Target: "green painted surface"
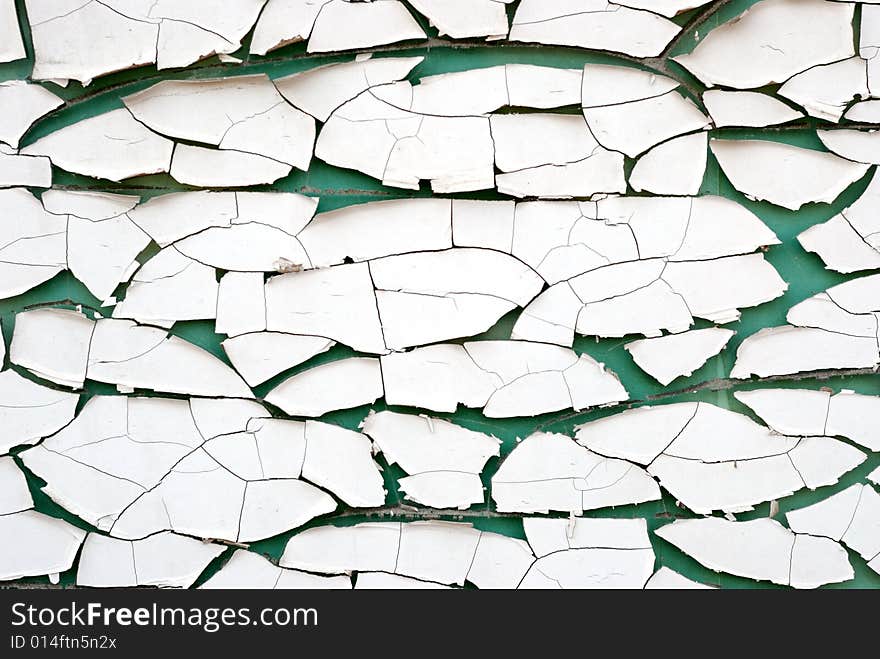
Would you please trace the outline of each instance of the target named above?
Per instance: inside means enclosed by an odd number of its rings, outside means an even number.
[[[789,284],[787,293],[775,301],[743,311],[741,321],[727,325],[738,333],[725,350],[692,375],[663,388],[637,367],[622,346],[636,337],[600,340],[579,336],[574,350],[591,355],[618,374],[636,406],[657,395],[668,394],[661,402],[706,401],[749,415],[750,411],[733,398],[733,390],[763,387],[782,387],[847,389],[880,396],[880,376],[870,375],[770,382],[746,381],[732,389],[710,386],[691,391],[696,386],[727,377],[740,341],[762,328],[784,324],[789,307],[823,290],[852,278],[825,270],[819,258],[802,250],[795,237],[808,227],[827,220],[858,198],[874,174],[874,169],[847,189],[833,204],[811,204],[794,213],[767,203],[750,201],[733,189],[711,154],[700,194],[716,194],[731,198],[758,215],[777,235],[783,244],[770,247],[765,256]],[[351,60],[351,56],[307,56],[302,44],[285,47],[265,57],[247,56],[247,41],[238,55],[246,60],[243,64],[222,64],[214,57],[180,71],[158,73],[152,66],[102,77],[86,89],[74,81],[67,88],[45,85],[68,102],[36,124],[22,140],[22,147],[61,127],[122,106],[121,97],[166,79],[191,79],[263,72],[274,78],[334,62]],[[498,44],[431,47],[389,47],[375,57],[424,55],[425,59],[411,74],[411,81],[432,74],[517,62],[576,69],[589,62],[641,66],[625,58],[567,48]],[[382,199],[432,196],[426,185],[416,192],[383,187],[379,182],[357,172],[335,168],[315,159],[308,172],[295,172],[275,184],[254,189],[294,191],[320,197],[319,212]],[[570,433],[574,426],[627,408],[621,405],[613,409],[506,420],[486,419],[477,411],[460,407],[456,414],[435,414],[472,429],[493,434],[504,441],[502,457],[522,438],[537,430]],[[23,295],[0,301],[0,319],[8,347],[14,325],[14,315],[30,306],[56,303],[81,304],[107,316],[111,314],[70,273],[65,272]],[[137,194],[144,198],[186,189],[166,175],[141,177],[119,184],[71,174],[55,168],[54,185]],[[771,585],[714,573],[652,534],[657,561],[697,581],[729,587],[767,587]],[[665,493],[663,501],[586,513],[598,517],[645,517],[651,531],[679,517],[694,517]],[[780,501],[780,513],[809,505],[864,479],[880,462],[879,454],[869,454],[868,460],[844,476],[837,485],[798,493]],[[722,130],[712,133],[734,139],[761,137],[824,151],[813,129],[820,123],[807,119],[805,128],[777,130]],[[470,522],[483,529],[523,538],[522,523],[514,516],[496,516],[490,503],[459,514],[440,515],[445,519]],[[211,321],[178,322],[170,332],[206,348],[228,364]],[[324,362],[356,354],[345,346],[337,346],[254,389],[260,397],[290,375]],[[855,552],[848,551],[856,579],[830,588],[880,588],[880,579]],[[42,481],[27,473],[37,510],[66,519],[84,528],[91,528],[56,505],[40,489]],[[325,415],[322,419],[355,430],[370,409],[387,409],[382,400],[375,405]],[[757,0],[733,0],[696,30],[701,35],[752,5]],[[364,515],[341,509],[339,513],[314,521],[303,528],[329,523],[342,524],[393,519],[379,514]],[[30,59],[0,66],[0,80],[27,78],[31,70],[32,50],[24,29]],[[384,469],[389,508],[403,501],[396,489],[396,479],[403,474],[396,466],[389,467],[381,454],[377,459]],[[250,545],[252,550],[278,559],[288,538],[301,529]],[[515,310],[479,338],[508,338],[517,314]],[[704,90],[697,81],[672,61],[664,72],[686,83],[690,92]],[[115,387],[89,381],[79,407],[93,394],[117,394]],[[696,42],[691,28],[673,49],[672,54],[691,51]],[[460,198],[501,199],[506,197],[490,191],[451,196]],[[231,554],[231,548],[208,567],[200,582],[215,572]],[[769,515],[769,503],[736,518],[742,520]],[[493,457],[483,474],[486,487],[501,461]],[[62,585],[75,583],[75,567],[62,575]],[[34,376],[9,363],[8,357],[3,365],[35,380]],[[138,259],[143,262],[157,251],[154,244]],[[678,18],[682,24],[700,13],[696,10]],[[20,17],[24,22],[23,2],[18,1]],[[414,409],[394,407],[398,411],[422,412]],[[698,320],[696,327],[707,327],[711,324]],[[419,519],[417,512],[405,519]],[[26,581],[45,583],[45,578]]]

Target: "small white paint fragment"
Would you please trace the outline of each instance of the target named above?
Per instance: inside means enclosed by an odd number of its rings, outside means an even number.
[[[172,177],[179,183],[201,187],[243,187],[262,184],[270,184],[288,175],[292,168],[289,164],[261,155],[235,150],[213,149],[185,144],[176,144],[169,171]]]
[[[291,416],[306,417],[319,417],[329,412],[352,408],[373,403],[384,395],[381,368],[377,358],[356,357],[332,361],[301,372],[285,380],[266,395],[266,401],[280,408]]]
[[[52,184],[51,163],[47,157],[21,155],[14,149],[0,143],[0,188],[16,186],[49,188]]]
[[[739,522],[732,522],[714,516],[700,519],[679,520],[658,529],[655,533],[710,569],[760,581],[766,581],[795,588],[816,588],[825,584],[849,581],[855,576],[845,549],[832,540],[792,532],[776,521],[768,518]]]
[[[447,35],[454,39],[473,37],[485,37],[489,40],[505,39],[509,31],[506,7],[513,0],[409,0],[409,4],[417,11],[425,16],[438,31],[440,36]]]
[[[655,13],[620,6],[601,0],[585,0],[573,3],[569,0],[523,0],[517,8],[509,35],[510,40],[620,52],[636,57],[651,57],[660,55],[664,48],[681,31],[680,27],[668,19]]]
[[[67,267],[67,218],[49,213],[31,193],[23,188],[14,188],[0,191],[0,204],[6,216],[16,220],[0,223],[0,299],[14,297],[50,279]]]
[[[720,353],[734,335],[735,331],[719,328],[709,328],[700,330],[693,330],[679,334],[672,334],[663,337],[639,340],[626,344],[625,348],[632,356],[637,365],[665,387],[678,377],[691,375],[711,358]]]
[[[15,446],[34,444],[44,437],[54,433],[73,419],[79,396],[76,394],[50,389],[26,379],[11,370],[0,372],[0,425],[4,429],[0,441],[0,453],[6,453]]]
[[[307,336],[270,332],[257,332],[235,336],[224,341],[222,345],[233,366],[242,376],[249,386],[254,387],[288,369],[296,366],[330,349],[336,343],[332,340],[316,336]]]
[[[0,5],[0,62],[9,62],[25,58],[27,56],[19,27],[18,14],[14,0],[4,0]]]
[[[552,511],[579,513],[588,510],[620,505],[636,504],[660,499],[661,494],[656,482],[641,468],[627,461],[606,458],[586,449],[564,435],[545,433],[535,433],[520,442],[503,461],[492,479],[492,497],[500,512],[546,513]]]
[[[880,164],[880,159],[877,155],[877,150],[880,145],[880,133],[876,130],[859,130],[837,129],[838,130],[816,131],[822,142],[830,151],[847,159],[857,162],[869,164]]]
[[[783,83],[791,77],[814,66],[839,61],[854,55],[853,18],[855,4],[820,0],[762,0],[740,15],[708,33],[689,54],[672,57],[708,86],[718,85],[740,89],[758,88],[773,83]]]
[[[389,464],[397,464],[409,475],[399,480],[400,489],[411,501],[436,508],[455,508],[466,509],[485,500],[480,474],[490,458],[500,454],[501,441],[492,436],[470,430],[444,420],[384,411],[377,414],[371,412],[360,425],[364,433],[373,439],[377,451],[382,452]]]
[[[120,540],[90,532],[85,541],[78,565],[76,582],[78,586],[99,587],[122,587],[155,586],[166,588],[189,588],[212,560],[225,551],[225,546],[206,542],[166,532],[162,532],[140,540],[130,541]]]
[[[218,302],[218,284],[214,269],[185,256],[172,246],[161,250],[138,269],[125,291],[123,299],[119,300],[113,311],[113,317],[133,319],[141,323],[170,327],[176,321],[211,319],[216,317]]]
[[[229,560],[222,568],[198,588],[205,589],[351,589],[351,580],[346,576],[320,576],[280,567],[254,552],[238,549],[232,555]]]
[[[11,456],[2,456],[0,460],[0,517],[24,511],[33,508],[33,502],[24,473],[16,464]]]
[[[719,128],[732,126],[751,127],[761,127],[774,126],[803,118],[804,114],[792,108],[776,98],[759,92],[714,90],[710,89],[703,93],[703,102],[716,127]]]
[[[233,337],[248,333],[261,333],[266,327],[265,315],[264,278],[262,273],[228,272],[220,278],[216,301],[216,319],[215,332]]]
[[[807,203],[831,203],[851,184],[862,177],[869,170],[869,165],[848,161],[833,154],[765,140],[733,140],[711,139],[710,146],[722,169],[735,188],[751,199],[764,200],[791,210],[797,210]]]
[[[715,587],[706,585],[689,579],[665,566],[662,566],[648,581],[645,586],[645,590],[665,590],[696,589],[714,589]]]
[[[646,191],[656,194],[683,195],[695,195],[699,192],[705,173],[708,151],[708,137],[705,131],[669,140],[654,147],[640,158],[631,172],[629,179],[630,186],[637,192]]]
[[[73,563],[87,532],[62,520],[31,510],[5,515],[0,515],[0,535],[5,539],[0,545],[0,581],[10,581],[31,576],[56,575],[69,569]]]
[[[159,82],[145,90],[123,98],[123,102],[135,118],[156,132],[166,136],[266,157],[302,170],[308,169],[315,137],[315,122],[312,117],[288,103],[265,74],[201,80],[171,80]]]

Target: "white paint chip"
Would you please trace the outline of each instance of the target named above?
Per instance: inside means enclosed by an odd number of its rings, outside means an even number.
[[[693,330],[679,334],[668,335],[663,337],[639,340],[626,344],[625,348],[632,356],[637,365],[665,387],[678,377],[688,376],[701,367],[710,359],[721,352],[736,332],[718,327],[700,330]]]
[[[386,402],[390,405],[406,405],[441,412],[454,412],[459,404],[469,407],[482,408],[485,416],[492,418],[531,416],[570,408],[581,409],[626,400],[629,396],[616,376],[587,355],[577,356],[573,351],[556,346],[518,341],[479,341],[460,345],[442,344],[420,348],[404,353],[396,353],[381,357]]]
[[[851,184],[862,177],[869,170],[869,165],[851,162],[830,153],[797,147],[782,143],[763,140],[733,140],[711,139],[710,146],[722,169],[735,188],[753,200],[764,200],[791,210],[797,210],[807,203],[831,203]]]
[[[792,389],[775,389],[771,388],[737,392],[733,394],[741,402],[748,406],[774,430],[782,434],[804,436],[842,436],[874,452],[880,451],[880,397],[861,394],[846,390],[834,395],[824,390]]]
[[[786,513],[786,519],[790,527],[794,532],[826,537],[842,543],[859,554],[875,572],[880,573],[880,495],[872,486],[864,484],[855,484],[813,505]]]
[[[62,520],[31,510],[0,516],[0,534],[5,540],[0,546],[0,581],[9,581],[31,576],[56,575],[69,569],[73,563],[86,534],[86,532]]]

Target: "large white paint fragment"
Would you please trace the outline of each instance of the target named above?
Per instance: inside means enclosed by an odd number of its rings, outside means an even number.
[[[656,534],[710,569],[760,581],[766,581],[795,588],[814,588],[830,583],[838,583],[852,579],[854,574],[845,549],[832,540],[792,532],[773,519],[765,518],[735,523],[715,516],[701,519],[678,520],[657,530]]]

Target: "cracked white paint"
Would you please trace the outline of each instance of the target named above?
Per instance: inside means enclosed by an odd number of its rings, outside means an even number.
[[[834,395],[828,390],[790,389],[770,389],[735,392],[733,396],[748,406],[774,430],[784,435],[813,436],[842,436],[874,452],[880,451],[880,396],[871,396],[844,390]]]
[[[336,501],[313,483],[332,492],[351,507],[375,507],[383,504],[385,493],[367,436],[323,423],[267,419],[268,413],[256,403],[237,400],[137,398],[101,396],[92,398],[75,422],[40,445],[20,454],[27,467],[48,482],[45,492],[62,506],[115,537],[133,541],[166,530],[194,536],[244,542],[265,538],[298,526],[337,507]]]
[[[744,379],[754,375],[761,377],[829,369],[875,368],[880,362],[880,275],[871,275],[839,284],[800,303],[789,309],[786,319],[791,324],[763,329],[745,339],[739,346],[731,377]]]
[[[805,250],[818,254],[828,269],[846,273],[880,268],[880,178],[875,177],[861,196],[850,206],[823,224],[814,225],[799,235],[798,240]]]
[[[676,572],[664,566],[663,566],[649,579],[645,586],[646,591],[655,589],[662,590],[695,589],[713,589],[714,587],[710,586],[691,580]]]
[[[490,458],[500,455],[501,441],[492,436],[473,431],[441,419],[383,411],[378,413],[371,412],[360,425],[364,433],[373,439],[377,451],[382,453],[389,464],[398,464],[408,475],[398,480],[400,491],[405,493],[407,498],[420,504],[438,508],[466,508],[485,500],[480,474]]]
[[[786,519],[790,527],[794,532],[826,537],[842,543],[859,554],[875,572],[880,573],[880,495],[871,485],[855,484],[813,505],[786,513]]]
[[[122,99],[128,109],[137,120],[161,135],[211,145],[223,150],[232,150],[265,157],[302,170],[308,169],[315,137],[315,123],[313,118],[288,103],[265,74],[203,80],[164,81]]]
[[[11,370],[0,371],[0,425],[4,429],[0,440],[0,453],[6,453],[15,446],[33,444],[63,427],[73,419],[79,397],[78,394],[55,390],[30,381]]]
[[[169,588],[190,588],[208,564],[225,550],[224,546],[170,533],[162,532],[140,540],[131,541],[121,540],[93,533],[89,534],[84,543],[77,570],[76,580],[77,586],[108,587],[155,586]]]
[[[691,100],[674,90],[679,86],[674,80],[650,72],[614,66],[587,64],[584,69],[583,90],[583,114],[593,136],[605,148],[621,152],[630,157],[636,157],[652,147],[673,137],[710,128],[711,122]],[[632,130],[633,125],[638,125],[640,130]]]
[[[830,583],[850,581],[854,575],[845,549],[832,540],[790,531],[774,520],[766,518],[740,522],[735,522],[715,517],[681,520],[657,529],[656,534],[710,569],[760,581],[766,581],[795,588],[814,588]]]
[[[647,467],[647,472],[658,479],[661,485],[685,506],[700,514],[709,514],[717,510],[733,513],[748,511],[761,502],[780,499],[804,488],[812,489],[836,483],[840,477],[863,462],[867,455],[843,442],[826,436],[804,437],[779,435],[743,415],[706,403],[700,402],[637,408],[576,427],[576,441],[599,455],[632,461]]]
[[[183,4],[172,0],[158,0],[154,2],[128,2],[124,0],[62,0],[47,3],[43,0],[25,0],[35,52],[33,78],[44,80],[65,79],[79,80],[87,86],[94,77],[130,68],[155,63],[159,69],[182,67],[216,53],[232,53],[240,48],[242,39],[254,24],[266,0],[191,0]]]
[[[252,398],[253,394],[238,375],[210,353],[199,347],[156,327],[136,324],[127,320],[103,318],[96,321],[76,311],[60,309],[38,309],[18,314],[10,352],[11,361],[44,378],[63,385],[81,388],[86,379],[129,387],[184,394]]]
[[[582,518],[562,519],[528,518],[523,521],[527,539],[538,557],[522,581],[520,588],[557,589],[644,588],[653,571],[655,556],[648,537],[646,520],[642,519],[596,519]]]
[[[627,400],[628,394],[616,376],[587,355],[579,355],[562,347],[538,343],[499,340],[434,345],[402,353],[393,353],[380,358],[385,389],[385,400],[390,405],[403,405],[441,412],[454,412],[458,405],[482,408],[483,414],[491,419],[530,416],[571,408],[578,410]]]
[[[660,490],[656,483],[643,469],[625,460],[609,459],[588,450],[564,435],[545,433],[536,433],[521,441],[503,461],[492,479],[492,497],[501,512],[544,513],[555,511],[576,513],[606,507],[641,503],[660,499]]]

